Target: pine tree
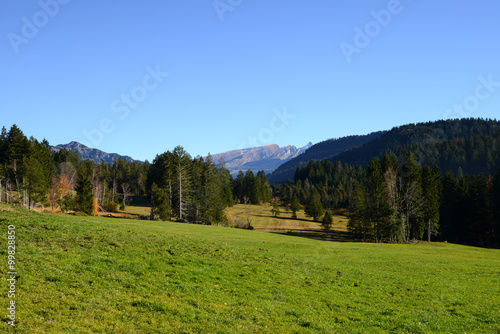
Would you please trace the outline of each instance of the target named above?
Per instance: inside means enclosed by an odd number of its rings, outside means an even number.
[[[439,227],[439,211],[441,203],[441,195],[442,189],[440,172],[437,167],[433,170],[428,166],[424,166],[422,173],[422,209],[423,219],[426,226],[427,236],[427,241],[431,242],[431,235],[437,234]]]
[[[305,214],[313,218],[313,222],[314,221],[318,220],[316,219],[322,216],[324,211],[322,206],[321,199],[319,192],[314,188],[312,192],[309,200],[305,207]]]
[[[92,213],[92,209],[93,197],[92,187],[91,183],[89,179],[86,175],[81,174],[78,180],[76,191],[77,193],[77,202],[79,210],[89,215],[93,214]]]
[[[400,201],[399,210],[405,223],[406,241],[408,241],[412,238],[417,239],[421,239],[424,232],[424,226],[421,211],[422,200],[421,181],[421,170],[420,165],[416,162],[416,158],[410,150],[405,156],[405,160],[400,170],[399,181],[399,197]]]
[[[387,231],[387,223],[390,212],[387,201],[385,197],[385,191],[384,178],[378,158],[374,158],[366,169],[365,192],[366,201],[365,208],[365,216],[371,224],[370,231],[377,242],[383,238],[385,229]]]
[[[236,179],[234,181],[234,195],[236,198],[236,202],[242,203],[244,202],[245,190],[245,177],[244,173],[240,170],[237,175]]]
[[[442,204],[440,208],[440,232],[441,240],[452,242],[457,242],[458,238],[456,224],[459,218],[456,210],[459,200],[459,196],[458,183],[451,171],[447,171],[443,177],[442,182]]]
[[[225,213],[225,208],[227,207],[227,203],[224,197],[224,180],[220,172],[221,172],[209,156],[206,161],[207,175],[207,196],[208,200],[207,204],[208,214],[208,219],[207,224],[217,225],[221,225],[225,226],[228,224],[227,217]]]
[[[175,176],[176,190],[175,194],[176,200],[176,210],[177,216],[179,221],[184,221],[187,217],[188,209],[190,204],[191,198],[191,176],[190,171],[191,163],[191,159],[190,155],[186,152],[182,146],[178,146],[174,148],[173,155],[173,159],[175,171]]]
[[[349,214],[349,220],[347,226],[349,232],[362,236],[362,240],[366,242],[367,236],[370,232],[370,228],[368,220],[366,216],[366,201],[364,191],[362,185],[356,184],[353,191],[352,198],[350,203]]]
[[[259,185],[260,185],[259,180],[255,177],[253,172],[250,169],[246,172],[245,177],[245,194],[249,199],[251,203],[252,204],[256,205],[260,204],[260,195],[261,193]]]
[[[322,220],[322,222],[321,226],[327,231],[329,231],[331,228],[333,221],[333,217],[330,211],[331,210],[327,210]]]
[[[29,154],[30,146],[29,142],[20,129],[14,124],[10,129],[7,136],[6,147],[6,154],[7,172],[9,175],[12,182],[16,185],[17,192],[18,206],[23,206],[21,201],[23,198],[24,182],[26,171],[26,161]]]
[[[265,203],[267,203],[271,202],[272,194],[271,188],[268,181],[267,177],[264,171],[262,170],[257,173],[257,177],[259,184],[259,188],[261,192],[260,196],[261,200]]]
[[[296,219],[297,217],[297,213],[301,208],[299,201],[296,194],[294,194],[292,198],[292,199],[291,203],[290,208],[292,212],[292,218]]]
[[[492,201],[493,211],[494,230],[495,244],[496,247],[500,247],[500,168],[494,177],[493,184],[493,189],[492,191],[493,197]]]
[[[151,187],[151,199],[152,219],[159,219],[163,221],[166,221],[170,219],[170,202],[168,192],[164,189],[157,186],[154,182]]]
[[[277,200],[278,199],[274,199],[273,202],[273,207],[271,211],[274,215],[276,217],[278,217],[280,214],[280,209],[279,204]]]

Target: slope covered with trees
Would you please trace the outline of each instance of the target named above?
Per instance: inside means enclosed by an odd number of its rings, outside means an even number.
[[[296,196],[303,205],[307,205],[315,192],[320,193],[324,209],[347,209],[350,217],[349,229],[363,240],[402,242],[421,239],[444,240],[465,244],[489,247],[500,247],[500,200],[498,187],[500,174],[500,134],[497,121],[468,119],[443,121],[399,127],[358,149],[342,153],[335,160],[310,161],[307,165],[297,168],[294,181],[278,186],[283,201],[288,205]],[[432,133],[442,133],[441,139],[431,136]],[[422,142],[418,138],[431,138]],[[399,140],[397,133],[402,133]],[[379,153],[384,153],[380,160]]]
[[[313,145],[300,155],[279,166],[269,177],[269,182],[272,184],[286,182],[289,178],[291,181],[298,166],[302,166],[313,160],[321,160],[334,157],[346,150],[353,149],[378,138],[385,132],[380,131],[364,135],[356,135],[327,140]]]
[[[385,154],[394,155],[401,161],[410,149],[415,155],[419,164],[437,165],[444,171],[451,170],[454,174],[459,176],[459,167],[466,174],[476,174],[481,173],[494,174],[500,166],[500,144],[498,140],[500,136],[500,122],[495,120],[471,119],[456,119],[414,124],[396,127],[385,133],[377,139],[367,143],[358,148],[343,152],[329,160],[356,165],[359,164],[367,166],[374,157],[382,159]]]

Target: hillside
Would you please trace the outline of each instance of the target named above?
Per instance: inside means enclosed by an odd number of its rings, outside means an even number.
[[[46,215],[0,204],[0,226],[6,232],[8,225],[14,225],[17,239],[16,268],[19,273],[16,280],[16,333],[262,333],[405,332],[494,333],[500,331],[500,251],[445,244],[400,245],[326,242],[253,231],[207,226],[162,222]],[[0,304],[9,304],[7,284],[0,284]],[[7,233],[3,233],[0,239],[2,249],[6,249]],[[6,329],[8,319],[4,314],[2,326]]]
[[[407,125],[396,127],[384,133],[380,138],[371,141],[359,147],[344,151],[329,160],[355,165],[359,164],[366,165],[375,157],[382,158],[385,153],[394,154],[401,161],[408,150],[412,150],[420,164],[426,164],[431,166],[438,165],[443,172],[450,170],[456,175],[459,167],[464,174],[495,174],[500,166],[500,122],[495,120],[471,119],[453,119]]]
[[[296,158],[289,161],[278,168],[268,177],[271,184],[284,182],[288,179],[293,181],[297,167],[303,167],[311,160],[317,161],[327,159],[334,162],[338,161],[352,165],[360,164],[365,166],[375,157],[381,158],[387,153],[396,155],[400,161],[408,150],[412,150],[422,164],[437,165],[444,171],[451,170],[456,175],[459,169],[466,174],[494,174],[500,166],[499,158],[500,154],[500,122],[495,120],[471,119],[452,119],[423,123],[411,124],[395,127],[388,131],[376,132],[366,136],[353,136],[327,141],[314,145],[303,154]]]
[[[256,173],[259,171],[264,170],[266,174],[270,173],[282,164],[304,153],[313,143],[309,143],[309,144],[301,148],[289,145],[281,147],[275,144],[243,149],[229,151],[212,155],[213,161],[218,162],[222,159],[225,163],[225,166],[234,177],[240,170],[245,172],[249,169]]]
[[[96,149],[90,148],[82,144],[75,141],[73,141],[68,144],[62,144],[55,146],[51,147],[53,151],[57,152],[63,149],[70,150],[76,152],[81,156],[84,161],[88,159],[94,161],[95,163],[99,163],[103,161],[107,162],[112,165],[114,161],[121,159],[131,162],[135,160],[128,156],[124,156],[114,153],[107,153],[103,151]]]
[[[337,155],[346,150],[358,147],[364,144],[380,137],[385,131],[380,131],[364,135],[356,135],[334,139],[327,140],[313,145],[307,149],[304,153],[279,166],[269,177],[269,181],[271,184],[283,182],[287,181],[289,178],[292,182],[297,167],[306,164],[311,160],[322,160],[337,156]]]

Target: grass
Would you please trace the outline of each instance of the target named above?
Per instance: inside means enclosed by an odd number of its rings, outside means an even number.
[[[0,204],[0,249],[3,272],[7,273],[7,225],[16,225],[18,273],[16,302],[18,322],[15,333],[352,333],[465,333],[500,333],[500,251],[447,244],[396,245],[328,242],[256,231],[163,222],[40,214]],[[0,284],[1,332],[15,332],[6,324],[7,286],[5,280]]]
[[[342,216],[334,215],[331,230],[326,233],[323,229],[320,222],[313,221],[311,217],[307,217],[303,210],[297,212],[297,218],[293,220],[291,212],[286,212],[284,208],[280,207],[280,213],[278,217],[274,217],[272,211],[272,206],[268,205],[250,206],[247,209],[242,203],[226,209],[231,216],[234,221],[238,219],[246,222],[246,209],[250,212],[253,229],[257,231],[285,234],[293,236],[299,236],[322,240],[339,241],[344,241],[351,240],[347,232],[347,227],[348,217]]]

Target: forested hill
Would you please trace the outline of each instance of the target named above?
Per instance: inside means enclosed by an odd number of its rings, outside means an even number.
[[[420,164],[432,166],[436,165],[444,172],[451,170],[457,177],[461,174],[494,174],[500,166],[500,122],[496,120],[472,119],[462,119],[460,120],[445,120],[407,125],[393,128],[378,138],[359,147],[347,150],[330,159],[332,162],[338,161],[352,165],[360,164],[365,166],[375,157],[382,158],[385,154],[394,155],[401,161],[410,149]]]
[[[271,184],[273,184],[287,181],[288,179],[293,180],[294,175],[297,167],[307,164],[311,160],[322,160],[337,156],[337,155],[346,150],[361,146],[362,145],[378,138],[385,132],[383,130],[365,135],[355,135],[334,139],[327,140],[313,145],[302,154],[281,165],[268,177]]]

